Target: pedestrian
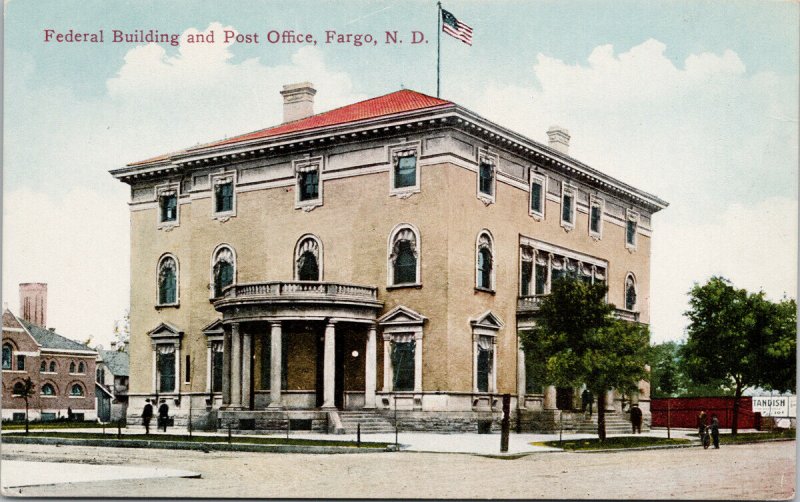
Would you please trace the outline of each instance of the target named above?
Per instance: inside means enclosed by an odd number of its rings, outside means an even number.
[[[698,433],[701,438],[705,430],[707,422],[707,416],[705,410],[700,410],[702,411],[698,414],[697,421]]]
[[[632,404],[630,411],[630,415],[633,432],[634,434],[637,433],[641,434],[642,412],[638,405],[639,404]]]
[[[589,410],[589,414],[591,417],[592,413],[593,400],[591,392],[587,388],[583,391],[581,396],[582,402],[582,411],[584,414],[588,405]]]
[[[68,421],[72,422],[75,419],[74,414],[71,408],[72,407],[68,407],[67,413]]]
[[[153,416],[153,407],[150,401],[150,399],[146,399],[146,403],[143,410],[142,415],[142,421],[145,428],[146,434],[150,434],[149,433],[150,422]]]
[[[716,415],[712,415],[711,426],[710,424],[711,433],[713,444],[715,449],[719,449],[719,423],[718,419]]]
[[[165,399],[161,399],[161,404],[158,409],[160,425],[163,427],[163,432],[167,431],[169,407],[168,406]]]

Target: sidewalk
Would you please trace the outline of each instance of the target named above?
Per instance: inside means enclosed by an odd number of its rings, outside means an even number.
[[[399,447],[404,451],[448,453],[466,453],[486,455],[515,455],[532,453],[562,451],[558,448],[532,445],[532,443],[559,440],[559,434],[510,433],[508,452],[500,453],[501,434],[497,433],[488,434],[466,433],[454,433],[450,434],[418,432],[405,432],[401,430],[398,436]],[[338,435],[299,431],[289,433],[289,438],[306,439],[356,441],[356,434]],[[378,442],[395,443],[395,433],[361,434],[361,440],[365,442]],[[671,438],[697,439],[688,434],[696,434],[695,429],[671,429]],[[563,433],[562,441],[572,441],[580,439],[597,438],[597,434],[583,434]],[[88,428],[86,429],[44,429],[30,432],[49,432],[58,431],[102,433],[102,429]],[[121,430],[123,435],[144,434],[144,428],[140,426],[133,426]],[[667,438],[667,429],[657,429],[640,435],[644,436]],[[183,427],[169,427],[166,435],[188,435],[187,429]],[[287,437],[285,432],[280,433],[240,435],[248,437],[272,437],[283,438]],[[192,431],[192,436],[227,436],[227,433],[196,431]],[[116,437],[117,429],[108,427],[105,433],[111,438]],[[152,429],[150,435],[155,440],[166,433]],[[628,436],[632,434],[609,434],[608,437]]]

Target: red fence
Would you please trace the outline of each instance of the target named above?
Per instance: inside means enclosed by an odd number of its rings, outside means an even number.
[[[704,410],[707,415],[709,424],[712,415],[716,415],[721,428],[732,428],[734,397],[701,397],[699,398],[653,398],[651,402],[652,426],[661,427],[666,427],[669,419],[670,427],[687,428],[697,428],[697,415]],[[760,414],[752,413],[752,397],[741,397],[739,402],[738,429],[760,429]]]

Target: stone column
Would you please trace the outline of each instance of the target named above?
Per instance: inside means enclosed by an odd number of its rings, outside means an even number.
[[[282,323],[279,321],[270,324],[271,328],[270,339],[270,401],[268,408],[282,408],[281,396],[282,354]]]
[[[231,406],[235,408],[241,408],[242,404],[242,383],[241,374],[242,364],[241,341],[240,328],[239,323],[233,323],[231,331],[232,344],[231,357]]]
[[[228,407],[231,403],[231,361],[232,339],[230,326],[224,326],[223,345],[223,360],[222,383],[223,407]]]
[[[245,409],[251,409],[251,385],[252,363],[252,336],[248,331],[244,331],[242,337],[242,404]]]
[[[546,410],[553,410],[557,409],[556,397],[557,393],[555,386],[550,385],[545,387],[544,391],[543,402],[543,408]]]
[[[615,401],[614,403],[615,395],[615,391],[613,390],[608,390],[606,396],[606,411],[614,411],[615,409]]]
[[[526,383],[526,376],[525,355],[524,351],[521,347],[518,349],[517,372],[517,384],[518,404],[518,408],[523,409],[525,408]]]
[[[373,323],[368,329],[367,341],[365,353],[365,400],[364,409],[375,409],[376,401],[376,338],[376,327]]]
[[[384,361],[383,372],[383,392],[390,392],[393,390],[392,383],[392,376],[393,370],[391,360],[391,335],[384,335],[383,338],[384,343],[383,350],[383,357]]]
[[[423,348],[423,341],[422,332],[421,332],[415,334],[415,340],[416,344],[415,349],[415,367],[414,392],[418,393],[422,392],[422,370]]]
[[[335,324],[329,322],[326,326],[325,330],[324,345],[324,374],[323,397],[323,408],[335,408]]]

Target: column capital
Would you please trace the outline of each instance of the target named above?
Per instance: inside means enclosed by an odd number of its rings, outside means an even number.
[[[282,328],[282,321],[280,320],[272,320],[274,321],[269,321],[269,324],[272,329],[276,328]]]

